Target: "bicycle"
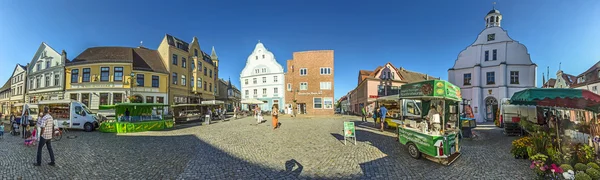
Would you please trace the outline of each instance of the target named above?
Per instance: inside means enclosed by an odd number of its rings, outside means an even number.
[[[55,129],[53,133],[52,141],[59,141],[61,140],[64,133],[66,133],[66,129],[62,128],[57,128],[59,129]]]

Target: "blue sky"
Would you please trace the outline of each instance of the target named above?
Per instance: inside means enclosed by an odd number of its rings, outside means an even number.
[[[209,52],[214,45],[221,61],[220,76],[225,79],[229,77],[239,88],[239,75],[249,54],[259,39],[275,55],[278,62],[285,67],[285,61],[291,58],[294,51],[329,49],[335,50],[335,97],[341,97],[356,86],[358,71],[362,69],[371,70],[390,61],[396,66],[446,79],[448,68],[452,67],[459,52],[472,43],[485,26],[483,18],[492,7],[492,1],[482,0],[450,1],[369,1],[347,0],[302,0],[290,1],[274,0],[236,1],[232,0],[206,1],[107,0],[97,1],[86,0],[78,1],[55,0],[51,1],[0,1],[0,81],[5,82],[10,76],[16,63],[27,64],[43,40],[58,51],[65,49],[71,59],[90,46],[138,46],[141,40],[146,47],[156,49],[166,32],[189,42],[197,35],[202,49]],[[584,71],[600,59],[600,1],[594,0],[563,1],[557,0],[515,0],[509,1],[499,0],[496,7],[503,15],[502,26],[512,38],[526,45],[533,61],[538,65],[538,84],[541,85],[541,74],[550,66],[551,77],[555,75],[560,61],[564,72],[576,75]]]

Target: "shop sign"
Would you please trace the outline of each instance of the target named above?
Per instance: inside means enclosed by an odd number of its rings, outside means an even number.
[[[322,94],[322,91],[318,91],[320,92],[298,92],[298,95],[318,95]]]
[[[380,96],[376,95],[369,95],[369,98],[378,98]]]
[[[122,84],[108,83],[87,83],[85,84],[72,84],[71,88],[75,89],[82,88],[122,88],[123,86]]]
[[[137,87],[132,89],[134,90],[132,91],[141,92],[158,92],[158,88],[141,88]]]

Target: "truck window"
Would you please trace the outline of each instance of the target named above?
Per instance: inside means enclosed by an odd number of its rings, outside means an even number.
[[[76,106],[75,109],[75,113],[79,115],[83,115],[83,108],[80,106]]]

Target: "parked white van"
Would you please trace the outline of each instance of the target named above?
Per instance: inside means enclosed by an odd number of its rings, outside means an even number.
[[[93,130],[99,127],[98,121],[98,117],[89,110],[87,106],[82,103],[78,101],[72,100],[48,100],[46,101],[41,101],[37,104],[40,110],[44,108],[44,107],[48,106],[57,126],[61,128],[78,129],[82,129],[88,132]]]

